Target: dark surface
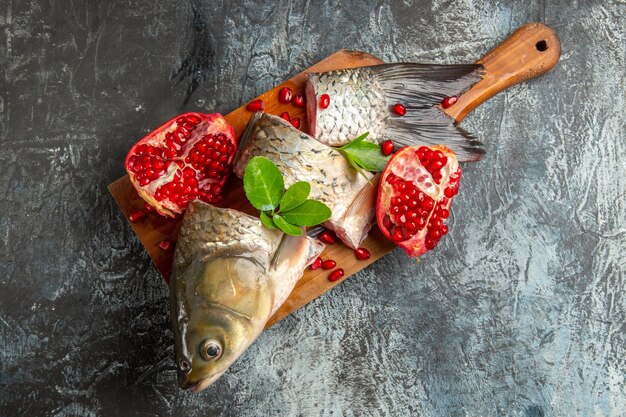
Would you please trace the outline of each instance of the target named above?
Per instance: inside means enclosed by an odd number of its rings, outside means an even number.
[[[213,2],[193,18],[189,2],[157,0],[99,1],[0,1],[0,372],[0,415],[110,416],[409,415],[618,416],[625,411],[626,144],[624,138],[625,6],[623,1],[458,1],[357,2],[333,8],[329,2]],[[471,62],[528,21],[543,21],[558,30],[564,53],[557,69],[545,77],[511,89],[480,108],[463,123],[487,143],[487,154],[481,162],[465,166],[461,193],[455,203],[450,236],[418,264],[398,250],[264,333],[223,378],[198,396],[176,386],[167,307],[168,290],[105,188],[123,174],[123,156],[145,128],[165,118],[180,99],[170,100],[169,80],[182,65],[202,83],[189,104],[225,113],[340,48],[364,49],[388,61]],[[176,90],[190,86],[188,77]]]

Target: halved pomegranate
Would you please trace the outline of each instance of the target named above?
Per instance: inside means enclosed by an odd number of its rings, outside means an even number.
[[[198,199],[211,203],[218,202],[221,198],[222,188],[231,170],[231,166],[237,146],[237,140],[233,129],[220,114],[185,113],[167,122],[136,143],[128,153],[125,163],[125,167],[132,183],[140,196],[164,216],[173,217],[184,212],[189,202]]]
[[[377,202],[377,222],[384,235],[404,249],[409,256],[416,257],[434,248],[442,237],[449,231],[445,223],[450,214],[449,210],[454,196],[458,193],[461,171],[455,154],[445,146],[438,145],[430,147],[404,147],[391,158],[381,177]]]

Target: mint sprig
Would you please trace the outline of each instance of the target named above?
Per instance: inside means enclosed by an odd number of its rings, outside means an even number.
[[[377,172],[383,171],[391,157],[383,155],[379,145],[371,142],[365,141],[370,132],[366,132],[345,145],[336,149],[340,152],[357,171],[367,179],[364,171]]]
[[[299,236],[303,234],[302,227],[318,225],[329,219],[332,213],[330,209],[323,203],[316,200],[308,199],[311,188],[310,184],[304,181],[294,183],[285,191],[284,186],[284,179],[278,167],[267,158],[258,156],[251,159],[246,166],[243,179],[246,196],[252,205],[260,211],[260,219],[263,225],[269,229],[279,229],[290,235]]]

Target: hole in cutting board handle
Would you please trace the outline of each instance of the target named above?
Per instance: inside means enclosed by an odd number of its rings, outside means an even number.
[[[539,52],[543,52],[547,50],[548,48],[547,42],[544,40],[540,40],[542,41],[538,41],[535,46],[536,48]]]

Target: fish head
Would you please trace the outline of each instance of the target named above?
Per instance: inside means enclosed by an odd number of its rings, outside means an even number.
[[[186,293],[184,298],[174,297],[181,302],[174,302],[174,319],[175,345],[179,385],[183,388],[198,392],[206,388],[219,378],[238,358],[257,337],[270,314],[272,306],[271,294],[264,282],[265,267],[253,259],[240,256],[228,256],[209,259],[201,265],[185,272],[195,275],[188,275],[185,280],[179,280],[186,285],[177,289]]]

